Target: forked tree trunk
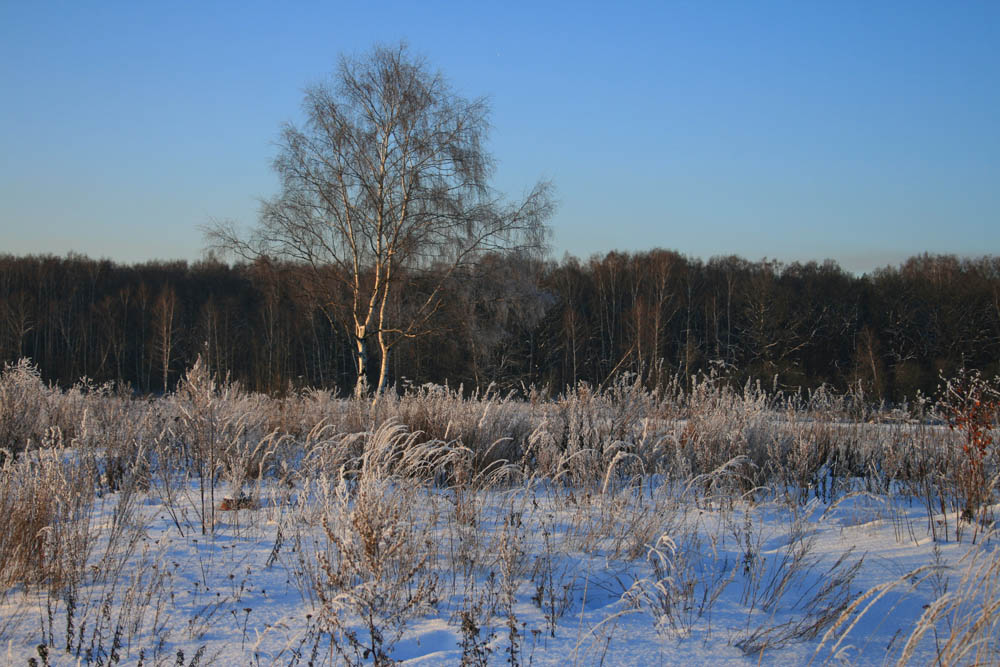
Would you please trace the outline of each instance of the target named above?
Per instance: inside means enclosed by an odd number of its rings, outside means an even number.
[[[374,395],[373,402],[381,395],[385,388],[390,348],[390,346],[385,339],[381,331],[378,336],[381,356],[378,381]]]

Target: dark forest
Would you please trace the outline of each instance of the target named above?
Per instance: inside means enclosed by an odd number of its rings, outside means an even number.
[[[962,259],[946,255],[925,255],[859,277],[831,262],[801,264],[722,257],[701,261],[671,251],[655,250],[555,261],[489,257],[454,280],[428,334],[399,344],[389,360],[389,383],[398,390],[428,382],[519,391],[533,385],[555,394],[581,381],[600,386],[621,372],[637,373],[650,386],[715,370],[738,382],[755,381],[785,389],[812,388],[826,384],[840,390],[860,390],[868,400],[898,402],[935,391],[941,374],[950,375],[961,367],[980,369],[990,377],[1000,371],[1000,258]],[[313,385],[350,393],[356,379],[351,344],[336,307],[317,297],[309,274],[296,265],[267,262],[231,265],[216,260],[122,265],[75,255],[65,257],[0,255],[0,361],[30,357],[46,380],[65,387],[85,378],[95,383],[115,382],[141,394],[169,391],[199,355],[219,377],[228,376],[255,391],[282,392]],[[391,307],[406,310],[406,293],[421,293],[414,282]]]

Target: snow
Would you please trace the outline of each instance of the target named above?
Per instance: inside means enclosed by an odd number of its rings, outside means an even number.
[[[407,665],[455,665],[474,654],[470,640],[489,663],[682,665],[705,664],[894,664],[927,608],[942,596],[958,594],[971,558],[997,559],[992,536],[945,538],[931,526],[957,517],[929,516],[925,506],[898,495],[882,496],[859,492],[830,504],[814,499],[801,507],[772,492],[768,497],[706,499],[667,482],[610,490],[570,488],[536,480],[520,485],[471,491],[459,502],[452,491],[424,483],[399,492],[401,512],[387,532],[406,530],[427,562],[411,577],[397,562],[383,571],[404,589],[401,605],[423,582],[433,587],[431,599],[395,621],[382,621],[388,657]],[[195,511],[196,486],[171,514],[156,483],[125,509],[123,492],[107,494],[93,506],[88,528],[93,540],[77,584],[67,591],[47,591],[44,586],[15,586],[0,597],[0,637],[8,664],[43,663],[37,645],[46,644],[48,664],[154,664],[250,664],[342,664],[327,631],[331,609],[337,609],[342,627],[366,644],[371,641],[347,590],[339,608],[328,603],[334,593],[319,555],[337,563],[336,549],[322,523],[323,516],[349,540],[351,498],[341,507],[328,500],[338,482],[327,480],[290,492],[269,481],[258,488],[261,508],[218,513],[214,531],[202,535]],[[927,633],[907,660],[915,665],[934,662],[935,633]],[[384,596],[396,583],[385,578],[367,583]],[[478,636],[462,632],[463,610],[478,625]],[[845,616],[831,632],[842,608],[879,587]],[[326,611],[318,593],[328,592]]]

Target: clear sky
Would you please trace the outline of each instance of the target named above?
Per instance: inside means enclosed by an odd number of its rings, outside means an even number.
[[[925,251],[967,255],[1000,254],[1000,2],[837,1],[588,3],[445,2],[31,2],[0,0],[0,252],[65,254],[70,251],[127,262],[157,259],[198,259],[203,248],[199,225],[224,217],[253,224],[259,199],[273,195],[278,184],[270,169],[280,125],[300,118],[302,90],[331,72],[340,53],[362,53],[376,43],[406,41],[468,97],[488,96],[493,107],[491,149],[499,164],[495,185],[516,197],[542,177],[555,182],[561,207],[552,221],[554,256],[664,247],[702,258],[723,254],[796,260],[834,258],[849,270],[866,271]]]

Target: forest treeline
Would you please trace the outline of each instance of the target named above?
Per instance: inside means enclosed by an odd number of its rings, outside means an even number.
[[[597,385],[622,372],[639,373],[650,385],[719,368],[739,383],[752,378],[786,387],[861,387],[869,398],[895,401],[936,390],[940,373],[948,374],[965,365],[991,375],[1000,372],[1000,258],[961,259],[948,255],[922,255],[863,276],[851,275],[832,262],[792,264],[727,257],[698,260],[671,251],[657,250],[635,253],[613,252],[584,261],[569,257],[557,262],[512,257],[488,259],[452,280],[429,335],[401,342],[389,360],[389,381],[397,387],[432,382],[512,389],[534,385],[557,392],[582,380]],[[0,361],[30,357],[46,379],[67,387],[85,376],[95,382],[116,381],[142,393],[168,391],[200,354],[212,370],[262,392],[316,385],[350,393],[355,381],[352,343],[340,321],[336,296],[316,288],[316,278],[295,265],[259,261],[251,264],[164,262],[124,265],[78,256],[0,256]],[[390,307],[407,309],[406,293],[421,293],[416,283]]]

